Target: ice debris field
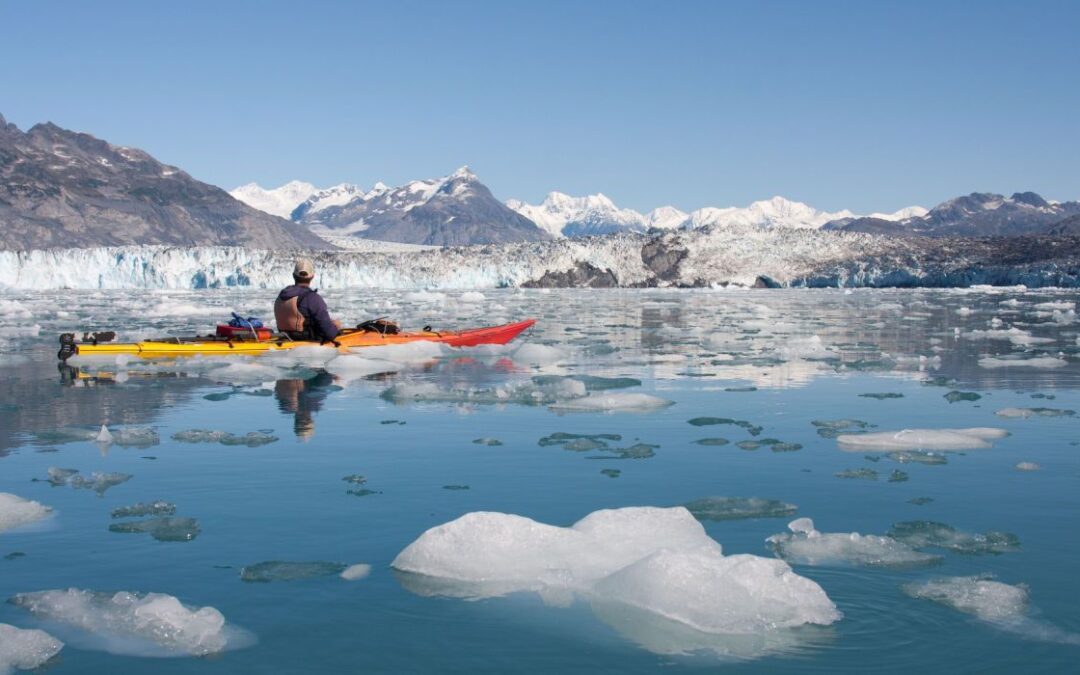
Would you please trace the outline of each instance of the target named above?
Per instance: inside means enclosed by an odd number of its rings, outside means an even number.
[[[861,672],[881,662],[898,671],[1069,670],[1080,655],[1076,575],[1080,546],[1072,536],[1080,509],[1080,335],[1075,293],[1014,287],[955,290],[531,290],[487,287],[480,290],[325,290],[332,312],[347,323],[387,315],[409,328],[451,329],[537,318],[537,325],[513,344],[459,349],[424,342],[343,351],[318,345],[260,357],[74,358],[58,369],[54,342],[61,331],[117,330],[121,340],[204,333],[232,313],[266,317],[271,298],[261,290],[11,291],[0,303],[0,634],[0,673],[47,668],[49,672],[350,671],[361,665],[375,672],[466,670],[475,672],[692,669]]]

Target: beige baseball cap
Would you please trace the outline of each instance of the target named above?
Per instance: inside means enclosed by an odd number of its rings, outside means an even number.
[[[314,276],[314,268],[313,263],[310,259],[304,258],[296,260],[293,273],[294,277],[309,279]]]

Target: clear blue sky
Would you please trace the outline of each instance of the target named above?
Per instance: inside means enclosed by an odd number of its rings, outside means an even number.
[[[603,192],[627,207],[737,205],[779,194],[827,209],[888,210],[915,203],[929,205],[966,192],[1035,190],[1052,199],[1080,199],[1080,2],[794,2],[648,1],[234,2],[65,2],[0,0],[0,113],[24,129],[45,119],[121,144],[139,147],[201,179],[228,188],[253,180],[270,187],[297,178],[324,185],[347,181],[365,185],[441,175],[468,163],[499,197],[539,201],[549,189],[576,194]]]

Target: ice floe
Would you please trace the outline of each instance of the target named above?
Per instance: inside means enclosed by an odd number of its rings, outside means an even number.
[[[995,415],[1005,418],[1014,418],[1027,419],[1033,417],[1071,417],[1076,415],[1075,410],[1039,407],[1037,408],[1022,408],[1012,407],[996,411]]]
[[[673,401],[648,394],[619,392],[617,393],[593,393],[581,398],[555,402],[549,407],[553,410],[563,412],[648,412],[665,408],[674,405]]]
[[[941,561],[941,557],[922,553],[909,545],[887,536],[853,533],[825,533],[817,531],[812,520],[808,518],[799,518],[788,524],[790,532],[771,535],[766,541],[778,557],[795,564],[818,565],[854,565],[888,567],[905,567],[935,564]]]
[[[89,476],[85,476],[75,469],[56,467],[48,467],[46,481],[55,486],[62,486],[66,485],[78,489],[89,489],[95,491],[100,496],[113,487],[124,483],[131,479],[134,475],[117,472],[92,472]]]
[[[810,624],[828,625],[841,618],[838,610],[818,584],[794,573],[785,562],[751,555],[723,555],[719,544],[709,538],[694,517],[685,508],[632,507],[594,512],[570,527],[556,527],[515,515],[490,512],[473,512],[427,531],[394,558],[393,569],[407,573],[402,582],[416,593],[470,598],[491,597],[526,591],[538,592],[548,602],[562,605],[576,595],[588,600],[645,613],[706,634],[759,634]]]
[[[319,577],[340,575],[350,567],[341,563],[321,561],[294,562],[290,561],[265,561],[243,567],[240,576],[241,580],[248,582],[261,582],[292,581]]]
[[[868,451],[883,452],[907,450],[962,450],[988,448],[992,447],[990,441],[1007,437],[1010,433],[1003,429],[975,427],[975,428],[943,429],[906,429],[902,430],[859,434],[842,434],[836,437],[840,450],[851,451]]]
[[[1007,532],[989,531],[985,533],[970,533],[958,530],[944,523],[920,520],[895,523],[887,534],[894,539],[904,542],[917,549],[933,547],[971,555],[998,554],[1017,551],[1021,548],[1018,536]]]
[[[50,516],[52,512],[51,508],[43,505],[36,501],[26,499],[11,493],[0,492],[0,533],[40,521]]]
[[[0,675],[6,675],[16,670],[34,670],[39,668],[59,653],[65,644],[41,629],[22,629],[8,624],[0,623]]]
[[[186,542],[195,539],[201,531],[197,520],[189,517],[160,517],[134,521],[109,524],[109,531],[116,533],[148,533],[156,540],[164,542]]]
[[[179,442],[195,444],[202,443],[216,443],[228,446],[238,446],[257,447],[275,442],[279,439],[267,430],[254,431],[241,435],[218,430],[192,429],[178,432],[173,434],[172,439]]]
[[[995,368],[1016,368],[1020,367],[1033,368],[1057,368],[1066,366],[1067,362],[1063,358],[1048,356],[1043,356],[1039,357],[1017,358],[984,357],[979,359],[978,364],[981,367],[990,369]]]
[[[199,608],[186,606],[177,598],[167,594],[125,592],[107,593],[71,588],[17,594],[8,601],[59,628],[73,628],[79,630],[63,636],[70,643],[116,653],[146,656],[202,656],[249,645],[253,642],[252,636],[244,630],[227,624],[224,616],[216,608],[208,606]]]
[[[783,517],[794,515],[797,510],[796,505],[773,499],[768,499],[756,497],[708,497],[695,500],[684,505],[694,517],[700,520],[710,520],[715,521]]]

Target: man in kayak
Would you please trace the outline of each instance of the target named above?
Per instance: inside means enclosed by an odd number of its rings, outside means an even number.
[[[310,340],[331,341],[339,335],[340,329],[339,323],[331,319],[325,301],[310,287],[315,275],[312,261],[306,258],[297,260],[293,273],[294,284],[283,289],[275,301],[274,310],[277,329],[295,340]]]

